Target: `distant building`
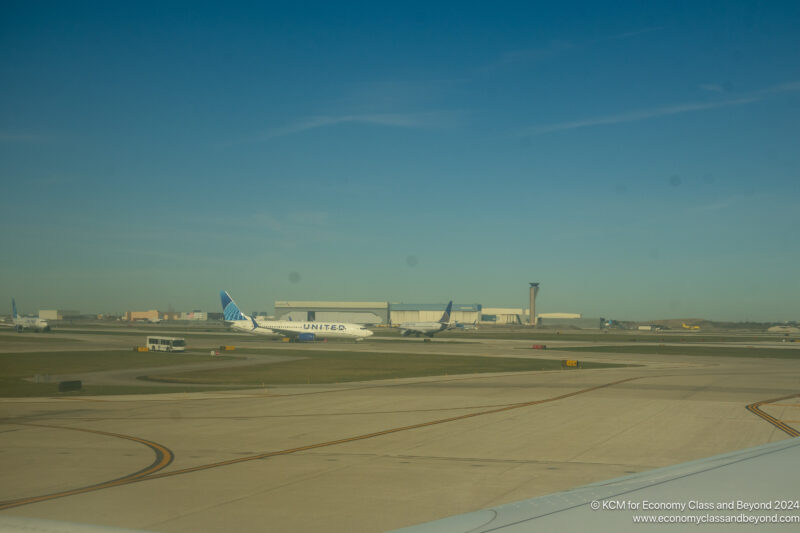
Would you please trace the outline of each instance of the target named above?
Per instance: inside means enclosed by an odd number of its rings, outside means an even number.
[[[523,308],[505,308],[483,307],[481,311],[480,322],[483,324],[521,324],[525,323],[525,317],[527,314]]]
[[[441,319],[447,305],[446,301],[445,303],[427,304],[416,304],[394,303],[390,303],[390,323],[394,325],[411,322],[435,322]],[[454,303],[451,310],[451,321],[463,324],[472,324],[479,320],[482,308],[481,304],[458,304]]]
[[[46,320],[51,320],[56,321],[60,320],[78,318],[81,316],[79,311],[71,310],[39,310],[39,318]]]
[[[275,301],[275,317],[279,320],[313,321],[324,322],[342,322],[360,324],[387,324],[389,319],[389,304],[385,302],[347,302],[325,301]]]
[[[151,321],[155,322],[160,320],[159,313],[157,310],[151,310],[147,311],[126,311],[124,317],[125,320],[130,321]]]
[[[196,310],[189,312],[184,312],[180,314],[180,320],[195,321],[208,321],[208,314],[205,312]]]
[[[542,313],[537,316],[537,325],[544,327],[574,329],[602,329],[605,320],[599,317],[595,318],[584,317],[579,313]]]
[[[540,319],[578,319],[582,318],[582,314],[578,313],[572,313],[556,312],[554,313],[541,313],[536,316]]]

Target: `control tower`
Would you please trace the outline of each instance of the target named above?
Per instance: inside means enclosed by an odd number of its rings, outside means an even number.
[[[539,282],[529,282],[530,288],[530,307],[529,324],[532,326],[536,326],[535,300],[539,290]]]

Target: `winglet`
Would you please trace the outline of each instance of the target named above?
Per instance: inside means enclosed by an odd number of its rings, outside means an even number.
[[[247,316],[243,314],[227,292],[223,290],[220,293],[221,300],[224,318],[225,321],[233,321],[248,320]]]
[[[447,324],[450,322],[450,318],[452,306],[452,299],[448,304],[439,322],[443,324]]]

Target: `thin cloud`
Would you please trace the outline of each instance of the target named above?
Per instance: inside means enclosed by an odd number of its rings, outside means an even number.
[[[688,208],[687,211],[696,213],[711,212],[715,212],[733,207],[743,199],[743,197],[739,195],[721,199],[711,203],[696,206]]]
[[[639,110],[604,116],[556,123],[534,127],[523,133],[530,135],[538,135],[552,132],[596,126],[640,121],[659,117],[726,107],[732,107],[745,105],[763,100],[771,95],[775,94],[800,91],[800,81],[792,81],[755,91],[744,97],[714,102],[701,102],[689,103]]]
[[[800,81],[793,81],[780,84],[758,91],[756,94],[766,95],[779,93],[800,91]]]
[[[630,31],[608,37],[595,40],[590,42],[593,44],[594,43],[612,40],[624,39],[664,29],[667,26],[660,26],[656,27],[649,27]]]
[[[270,130],[259,137],[257,141],[263,141],[316,129],[351,123],[356,123],[405,128],[427,128],[446,127],[453,124],[459,113],[455,112],[432,112],[428,113],[390,114],[362,114],[327,116],[317,116],[300,119],[288,125]]]
[[[535,135],[558,131],[582,128],[587,127],[639,121],[658,117],[717,108],[745,105],[762,99],[758,97],[748,97],[719,102],[703,103],[689,103],[657,108],[641,110],[600,117],[556,123],[533,128],[529,133]]]
[[[571,50],[578,47],[575,44],[568,41],[558,40],[551,40],[545,47],[520,49],[507,51],[501,54],[499,58],[492,62],[478,67],[475,69],[474,73],[480,75],[492,74],[499,70],[534,63],[548,59]]]

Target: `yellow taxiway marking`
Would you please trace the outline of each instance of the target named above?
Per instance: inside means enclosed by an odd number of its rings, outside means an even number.
[[[174,457],[171,451],[165,447],[153,442],[131,436],[73,427],[38,424],[19,424],[31,426],[82,431],[127,439],[147,445],[156,452],[156,461],[145,469],[121,478],[98,484],[56,493],[4,502],[0,502],[0,510],[44,501],[123,485],[137,482],[174,476],[256,460],[364,440],[385,435],[467,419],[556,401],[620,384],[641,379],[647,376],[639,376],[607,383],[540,400],[509,404],[486,410],[394,428],[356,436],[293,448],[269,452],[167,472],[155,473],[170,464]]]
[[[766,400],[747,405],[746,409],[752,412],[786,433],[793,437],[800,436],[800,431],[797,430],[790,426],[784,421],[779,420],[764,412],[759,407],[763,405],[776,405],[772,402],[777,402],[800,396],[797,393],[792,395],[770,400]]]
[[[173,453],[167,448],[157,443],[133,436],[113,433],[90,429],[42,424],[12,422],[12,424],[51,429],[63,429],[84,432],[130,440],[144,445],[152,449],[156,456],[154,462],[148,466],[138,471],[116,479],[89,486],[33,497],[19,499],[4,502],[0,502],[0,510],[3,510],[29,504],[103,489],[126,484],[145,477],[159,471],[169,465],[174,457]]]

